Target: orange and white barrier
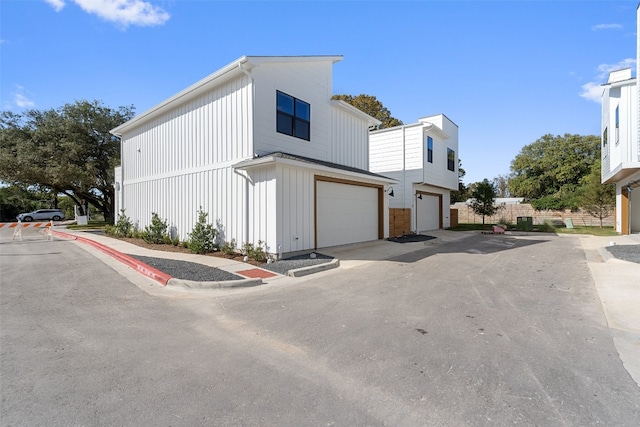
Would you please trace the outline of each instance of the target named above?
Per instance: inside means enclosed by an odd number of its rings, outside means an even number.
[[[16,237],[22,240],[22,229],[31,227],[32,228],[41,228],[46,227],[46,240],[53,240],[53,224],[50,220],[46,222],[30,222],[24,223],[20,222],[6,223],[0,223],[0,230],[5,229],[14,229],[12,240],[16,240]]]

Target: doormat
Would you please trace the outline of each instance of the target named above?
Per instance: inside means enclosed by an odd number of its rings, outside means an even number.
[[[437,237],[432,236],[417,234],[409,234],[398,237],[389,238],[386,240],[398,243],[407,243],[422,242],[434,239]]]

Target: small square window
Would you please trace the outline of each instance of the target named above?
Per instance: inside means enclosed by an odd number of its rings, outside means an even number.
[[[279,91],[277,91],[277,102],[276,129],[278,133],[281,133],[309,141],[310,139],[310,104]]]

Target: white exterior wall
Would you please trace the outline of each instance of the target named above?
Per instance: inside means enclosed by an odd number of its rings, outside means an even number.
[[[114,222],[117,221],[121,210],[123,206],[123,202],[122,198],[123,194],[122,188],[122,167],[120,166],[114,167]]]
[[[399,127],[393,129],[375,132],[370,132],[369,147],[369,162],[370,172],[379,173],[390,171],[400,171],[404,169],[403,138],[403,129]],[[387,174],[384,175],[391,177]]]
[[[314,208],[314,173],[308,169],[279,165],[277,169],[278,184],[277,197],[277,230],[278,238],[276,244],[283,253],[313,249],[315,245]]]
[[[200,206],[209,213],[208,220],[213,223],[220,221],[227,241],[234,237],[238,243],[247,240],[243,219],[246,214],[246,187],[243,178],[232,170],[231,165],[253,154],[251,110],[252,94],[250,79],[243,75],[187,103],[177,106],[165,114],[128,132],[122,136],[123,205],[126,209],[126,214],[141,229],[150,224],[152,211],[176,226],[176,231],[180,239],[186,239],[197,219],[197,212]]]
[[[324,62],[278,63],[263,63],[251,71],[255,84],[255,154],[263,155],[280,151],[291,154],[322,160],[329,161],[329,146],[331,134],[331,108],[330,106],[332,61]],[[311,126],[310,141],[276,132],[276,91],[280,91],[310,104],[311,112]]]
[[[331,139],[329,148],[328,161],[365,170],[369,170],[369,123],[337,107],[331,107]]]
[[[398,185],[393,185],[394,197],[388,197],[389,208],[412,208],[412,230],[416,231],[416,191],[442,195],[443,201],[442,213],[443,227],[450,227],[450,191],[458,189],[457,163],[458,159],[458,127],[443,114],[420,119],[420,123],[370,132],[370,170],[399,181]],[[447,166],[447,147],[452,149],[456,152],[455,171],[448,171]],[[433,138],[433,163],[427,162],[427,135]],[[443,139],[439,133],[429,129],[430,125],[435,125],[449,135],[450,139]]]
[[[602,149],[603,175],[604,180],[610,177],[615,170],[630,163],[636,163],[640,161],[636,126],[637,122],[635,107],[637,103],[636,97],[637,92],[635,83],[605,89],[605,95],[603,99],[603,115],[602,132],[607,128],[608,136],[607,146]],[[615,109],[619,107],[619,130],[616,142]]]

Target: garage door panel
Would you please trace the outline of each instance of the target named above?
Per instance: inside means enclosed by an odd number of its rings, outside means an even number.
[[[317,224],[317,247],[324,247],[373,240],[378,239],[378,190],[374,188],[340,183],[317,181],[317,190],[316,218]]]
[[[417,228],[419,232],[439,229],[440,225],[440,200],[438,196],[428,195],[422,194],[422,199],[417,199]]]

